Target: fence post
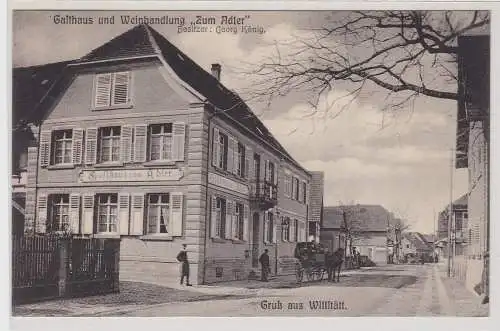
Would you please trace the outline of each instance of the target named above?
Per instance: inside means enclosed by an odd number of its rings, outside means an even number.
[[[119,292],[119,274],[120,254],[120,249],[121,241],[122,240],[118,239],[114,241],[114,247],[113,251],[114,255],[114,262],[113,271],[114,269],[113,278],[113,285],[115,292]]]
[[[58,292],[59,297],[65,297],[67,293],[67,289],[68,281],[67,283],[68,272],[67,267],[68,269],[69,249],[69,240],[65,238],[60,240],[58,246],[59,263]]]

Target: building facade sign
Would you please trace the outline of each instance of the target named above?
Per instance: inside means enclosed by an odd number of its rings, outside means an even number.
[[[80,172],[79,181],[83,183],[100,182],[118,182],[141,181],[176,181],[183,177],[183,172],[179,169],[170,169],[154,168],[152,169],[138,169],[116,170],[83,170]]]
[[[214,173],[209,173],[208,178],[209,183],[218,186],[229,189],[244,195],[248,195],[249,194],[249,190],[248,186],[237,182]]]

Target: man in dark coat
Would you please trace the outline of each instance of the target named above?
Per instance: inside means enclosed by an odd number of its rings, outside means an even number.
[[[182,263],[181,264],[181,276],[180,283],[182,286],[185,277],[186,279],[186,286],[192,286],[189,282],[189,263],[186,249],[187,245],[183,243],[183,248],[179,253],[177,256],[177,260]]]
[[[268,249],[265,249],[261,256],[260,255],[259,261],[261,264],[261,281],[267,282],[268,280],[268,275],[270,266],[270,262],[268,253]]]
[[[333,270],[334,264],[334,257],[332,252],[328,250],[325,250],[325,266],[327,270],[328,280],[328,281],[332,281]]]

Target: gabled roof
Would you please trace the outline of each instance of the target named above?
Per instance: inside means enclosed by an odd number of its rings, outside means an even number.
[[[377,205],[365,205],[357,204],[359,205],[324,207],[323,218],[323,228],[327,228],[340,229],[343,225],[344,222],[343,217],[343,211],[345,210],[347,215],[346,218],[348,222],[350,221],[355,222],[355,226],[358,231],[377,231],[375,232],[387,231],[388,222],[391,218],[391,214],[383,206]]]
[[[39,103],[50,88],[53,94],[50,99],[54,99],[64,90],[63,73],[69,63],[73,65],[105,60],[118,60],[126,58],[155,55],[162,56],[178,77],[207,99],[219,112],[229,120],[243,127],[282,154],[297,167],[306,171],[284,148],[250,109],[238,94],[228,89],[209,73],[201,67],[159,33],[148,25],[142,24],[136,26],[111,40],[79,59],[75,60],[27,68],[15,68],[13,76],[15,81],[14,87],[17,92],[14,93],[14,113],[18,113],[15,118],[25,118],[28,122],[41,120],[46,109],[41,109],[27,114],[27,110],[38,108]],[[29,94],[32,89],[25,86],[35,86],[37,90],[33,95]],[[43,89],[39,86],[44,80]]]
[[[433,246],[429,244],[422,234],[418,232],[408,232],[403,234],[403,237],[407,239],[419,250],[428,250],[433,248]]]

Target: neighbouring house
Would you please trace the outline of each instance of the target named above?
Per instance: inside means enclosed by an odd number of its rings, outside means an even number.
[[[308,207],[308,235],[309,239],[318,242],[320,241],[320,232],[323,216],[323,204],[324,182],[324,172],[315,171],[311,172],[310,195],[310,203]]]
[[[448,251],[450,251],[453,256],[460,255],[464,255],[467,243],[468,235],[468,195],[465,194],[453,202],[452,210],[451,227],[449,228],[449,212],[450,206],[448,205],[444,210],[439,213],[438,220],[438,238],[443,246],[442,246],[444,258],[448,256]],[[449,233],[449,229],[451,230],[452,241],[452,245],[448,246]]]
[[[324,207],[323,219],[323,223],[321,231],[321,243],[334,249],[341,246],[344,240],[348,252],[351,246],[356,248],[361,255],[364,255],[377,264],[386,264],[388,259],[389,252],[387,243],[388,241],[388,229],[393,215],[383,207],[379,205],[366,205],[359,204],[355,205],[330,207]],[[345,232],[345,227],[351,230]]]
[[[31,125],[35,143],[26,145],[28,155],[25,215],[25,230],[40,233],[69,230],[75,236],[102,238],[120,238],[120,278],[137,280],[173,279],[178,277],[179,267],[175,258],[183,243],[188,245],[192,279],[194,284],[243,279],[258,266],[258,256],[268,248],[273,273],[286,273],[297,241],[307,241],[308,205],[321,206],[311,195],[312,175],[297,162],[275,138],[239,96],[221,84],[221,66],[215,63],[208,73],[149,25],[138,25],[78,59],[60,63],[14,69],[14,96],[27,112],[23,116]],[[317,208],[310,216],[317,222]],[[20,111],[15,101],[14,113]]]
[[[428,242],[425,236],[418,232],[407,232],[403,233],[402,246],[402,256],[404,260],[407,260],[408,256],[411,255],[419,257],[424,257],[424,260],[430,262],[434,255],[434,246]]]
[[[465,283],[469,289],[479,288],[479,292],[487,294],[489,274],[489,262],[485,258],[490,251],[489,179],[490,149],[489,145],[490,135],[490,35],[489,26],[484,29],[478,29],[469,31],[464,35],[458,37],[458,90],[459,96],[457,116],[456,155],[456,168],[468,168],[468,198],[467,209],[468,223],[466,228],[467,238],[467,247],[463,263],[465,271]]]

